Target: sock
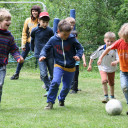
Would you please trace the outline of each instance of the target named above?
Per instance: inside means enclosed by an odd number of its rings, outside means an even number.
[[[110,95],[110,98],[114,98],[114,95]]]
[[[105,98],[108,98],[108,94],[107,94],[103,96],[107,97]]]

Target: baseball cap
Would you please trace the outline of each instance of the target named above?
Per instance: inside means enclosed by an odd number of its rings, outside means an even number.
[[[48,12],[42,12],[39,14],[39,18],[41,18],[45,16],[49,17],[49,16]]]

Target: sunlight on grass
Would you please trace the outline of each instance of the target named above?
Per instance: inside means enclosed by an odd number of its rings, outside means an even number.
[[[100,78],[99,73],[95,71],[89,73],[85,71],[80,72],[79,83],[79,88],[83,90],[75,94],[68,94],[65,103],[65,107],[59,107],[57,98],[54,105],[54,109],[49,111],[43,109],[47,105],[46,98],[42,95],[46,92],[42,87],[43,83],[40,78],[39,70],[22,70],[20,76],[19,80],[9,80],[15,69],[8,69],[5,81],[0,111],[0,128],[127,128],[128,124],[127,120],[128,118],[125,113],[128,109],[124,96],[121,90],[119,78],[119,73],[116,73],[115,88],[115,94],[116,98],[122,102],[123,107],[123,111],[121,115],[117,116],[110,116],[106,113],[105,108],[105,104],[100,103],[103,96],[103,92]],[[60,85],[59,92],[62,86],[62,85]]]

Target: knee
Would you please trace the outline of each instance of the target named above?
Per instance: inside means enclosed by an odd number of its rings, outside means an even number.
[[[108,82],[108,80],[104,80],[103,79],[102,84],[107,84]]]
[[[126,87],[122,88],[122,89],[124,93],[127,92],[128,92],[128,88]]]

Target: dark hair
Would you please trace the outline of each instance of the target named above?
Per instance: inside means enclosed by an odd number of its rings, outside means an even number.
[[[66,32],[70,32],[71,31],[71,27],[70,23],[69,23],[65,20],[61,20],[58,24],[58,28],[60,32],[64,32],[62,31]]]
[[[31,9],[31,19],[34,20],[35,20],[35,17],[33,17],[32,12],[32,10],[34,10],[38,11],[38,18],[40,13],[41,13],[41,9],[40,6],[36,5],[34,5]]]
[[[78,37],[78,34],[76,30],[72,30],[74,31],[71,31],[71,35],[72,34],[76,37]]]
[[[39,18],[39,20],[48,21],[50,20],[50,17],[46,16],[42,16],[44,17]]]

